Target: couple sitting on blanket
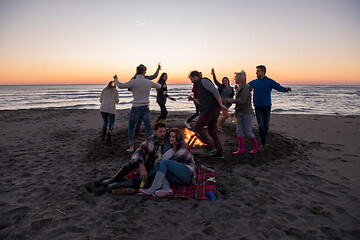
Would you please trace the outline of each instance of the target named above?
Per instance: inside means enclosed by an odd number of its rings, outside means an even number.
[[[170,184],[187,185],[195,182],[197,175],[197,168],[192,154],[188,145],[183,139],[181,131],[176,128],[172,128],[167,134],[165,123],[159,122],[154,125],[155,134],[147,138],[138,148],[133,154],[129,163],[125,166],[115,175],[111,178],[104,181],[101,183],[107,188],[109,192],[113,189],[121,187],[135,187],[139,186],[141,181],[145,182],[149,179],[154,177],[151,187],[147,189],[140,188],[140,192],[144,194],[160,196],[165,196],[173,194]],[[129,180],[122,179],[130,172],[140,166],[140,178]]]

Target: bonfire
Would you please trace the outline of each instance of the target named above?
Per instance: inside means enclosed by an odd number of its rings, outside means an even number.
[[[190,147],[199,147],[205,145],[207,145],[201,141],[198,135],[194,132],[187,128],[186,128],[183,130],[184,134],[184,138],[185,142],[187,142]]]

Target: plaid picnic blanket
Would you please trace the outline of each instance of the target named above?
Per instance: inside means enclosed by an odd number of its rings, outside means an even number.
[[[216,197],[216,187],[215,178],[215,172],[210,170],[205,167],[198,167],[198,176],[196,184],[186,185],[178,185],[172,184],[171,187],[174,193],[174,194],[168,197],[181,198],[189,198],[200,199],[204,200],[205,199],[210,200],[208,193],[210,190]],[[139,177],[139,170],[135,169],[126,176],[127,179],[130,179],[134,178]]]

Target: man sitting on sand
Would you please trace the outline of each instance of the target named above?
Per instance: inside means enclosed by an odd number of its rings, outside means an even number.
[[[168,138],[166,134],[166,127],[165,123],[157,122],[154,127],[155,134],[147,138],[137,149],[133,154],[129,163],[125,166],[116,174],[113,177],[102,182],[103,186],[107,188],[109,192],[113,189],[121,187],[138,187],[141,181],[145,181],[150,177],[152,177],[156,174],[152,170],[157,157],[161,156],[168,151],[171,147]],[[140,179],[134,179],[134,181],[127,181],[123,179],[125,176],[137,167],[140,167]]]
[[[153,133],[150,120],[149,101],[150,92],[151,88],[161,89],[161,85],[153,82],[145,78],[144,76],[146,72],[145,68],[138,65],[136,78],[132,79],[125,83],[120,83],[116,74],[114,77],[116,84],[119,88],[126,88],[130,89],[133,94],[133,99],[132,106],[129,117],[128,136],[130,148],[126,150],[129,152],[134,152],[134,139],[135,135],[134,128],[139,119],[143,119],[144,123],[148,136],[151,136]]]
[[[254,90],[253,95],[253,104],[255,107],[255,111],[257,120],[259,127],[259,132],[261,139],[262,144],[260,148],[262,151],[266,145],[266,137],[268,132],[270,119],[271,105],[271,92],[273,88],[281,92],[287,92],[291,91],[291,88],[285,88],[275,81],[265,76],[266,72],[266,67],[262,65],[256,66],[257,72],[256,70],[257,79],[252,81],[248,83]]]

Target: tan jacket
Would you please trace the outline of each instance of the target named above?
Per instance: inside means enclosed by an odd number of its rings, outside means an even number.
[[[231,101],[236,104],[235,109],[236,113],[235,111],[236,116],[247,114],[254,114],[251,101],[251,93],[252,89],[250,85],[248,84],[243,84],[236,92],[235,97],[236,98]]]
[[[119,97],[118,90],[115,88],[114,88],[110,90],[103,90],[100,96],[100,104],[101,102],[100,111],[103,112],[109,113],[111,114],[115,114],[116,112],[116,103],[120,102],[119,101]]]

